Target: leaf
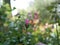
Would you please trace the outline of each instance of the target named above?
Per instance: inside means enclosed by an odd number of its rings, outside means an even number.
[[[3,45],[1,42],[0,45]]]

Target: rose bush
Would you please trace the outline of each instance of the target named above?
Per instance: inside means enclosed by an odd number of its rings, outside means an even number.
[[[57,38],[58,36],[56,35],[56,30],[54,29],[54,31],[53,32],[51,31],[51,27],[49,27],[47,26],[48,28],[45,28],[43,32],[42,31],[41,27],[39,27],[40,26],[40,20],[39,20],[39,16],[37,12],[35,12],[33,14],[32,13],[29,13],[27,12],[26,11],[24,12],[24,10],[20,12],[19,16],[15,16],[14,20],[13,20],[13,17],[10,16],[11,10],[8,9],[9,6],[7,7],[7,6],[3,6],[2,8],[0,8],[0,45],[36,45],[38,42],[41,42],[47,45],[57,45]],[[43,28],[46,27],[46,26],[43,26]],[[9,12],[7,13],[7,12]],[[58,28],[58,29],[60,29]],[[59,40],[60,41],[60,39]],[[9,13],[9,14],[8,13]],[[58,27],[59,27],[59,26]]]

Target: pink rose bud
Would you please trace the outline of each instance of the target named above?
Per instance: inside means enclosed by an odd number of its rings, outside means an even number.
[[[29,19],[26,19],[25,22],[27,26],[29,23]]]
[[[34,19],[37,19],[38,17],[38,13],[36,11],[34,14]]]

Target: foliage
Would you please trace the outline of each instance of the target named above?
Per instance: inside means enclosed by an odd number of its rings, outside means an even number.
[[[21,10],[20,13],[14,17],[11,16],[11,11],[8,4],[2,6],[0,9],[0,45],[34,45],[37,44],[38,42],[41,42],[47,45],[58,45],[58,42],[60,42],[60,38],[59,38],[60,36],[59,35],[60,35],[60,30],[59,29],[60,29],[60,26],[57,26],[57,30],[56,29],[55,27],[54,29],[52,28],[52,26],[51,27],[48,27],[46,28],[46,26],[45,25],[43,26],[44,30],[43,31],[41,27],[39,27],[40,26],[40,22],[38,21],[36,22],[37,19],[39,19],[39,16],[38,13],[34,11],[34,12],[30,12],[28,13],[25,10]],[[47,15],[47,17],[45,16],[46,15],[45,12],[42,12],[44,16],[41,16],[41,18],[43,18],[42,23],[44,23],[43,21],[47,22],[44,19],[47,18],[46,20],[48,19],[48,15]],[[50,7],[47,7],[47,10],[49,10],[50,11],[50,9],[52,9],[51,6]],[[47,13],[47,14],[49,14]],[[44,17],[46,17],[44,18]],[[50,20],[49,21],[50,22]],[[59,31],[57,32],[57,31]],[[54,7],[53,7],[54,8]],[[44,10],[43,10],[44,11]],[[52,11],[51,11],[52,12]],[[40,28],[41,28],[41,29]],[[52,30],[53,29],[53,30]]]
[[[51,1],[53,0],[35,0],[34,5],[33,3],[33,8],[31,9],[37,10],[39,13],[40,19],[42,23],[46,23],[46,22],[50,23],[51,22],[52,23],[55,21],[53,20],[52,19],[51,15],[54,15],[50,12],[48,11],[50,10],[47,10],[49,6],[50,9],[55,7],[53,5],[57,4],[55,2],[57,1],[55,0]],[[54,3],[55,3],[55,4],[51,4]],[[44,4],[43,5],[43,3],[44,3]],[[53,7],[52,8],[52,6],[53,6]],[[50,22],[49,22],[49,21],[50,21]]]

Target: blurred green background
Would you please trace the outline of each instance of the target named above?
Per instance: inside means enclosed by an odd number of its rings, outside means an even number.
[[[10,2],[12,0],[3,0],[2,6],[1,4],[0,7],[1,5],[0,10],[0,45],[44,45],[42,44],[47,45],[60,45],[60,12],[59,11],[60,7],[59,4],[60,6],[60,1],[58,0],[52,0],[54,1],[50,0],[34,0],[34,1],[33,5],[29,5],[29,8],[28,6],[27,10],[22,9],[18,10],[18,13],[13,16],[12,15],[12,11],[16,9],[16,8],[15,6],[12,10]]]

